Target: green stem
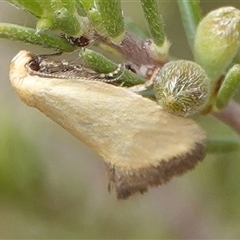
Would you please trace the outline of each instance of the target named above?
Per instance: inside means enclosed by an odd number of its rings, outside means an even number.
[[[202,17],[201,8],[199,4],[199,0],[178,0],[178,4],[182,20],[183,25],[185,30],[190,48],[193,50],[194,39],[197,27]]]
[[[125,17],[125,23],[128,29],[133,33],[140,38],[145,40],[146,38],[147,40],[147,36],[139,27],[131,18]]]
[[[240,141],[237,139],[209,139],[207,143],[207,152],[210,153],[226,153],[234,151],[239,151],[240,147]]]

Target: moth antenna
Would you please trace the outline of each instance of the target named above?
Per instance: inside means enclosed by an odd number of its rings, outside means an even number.
[[[113,71],[108,73],[100,73],[99,76],[102,80],[103,78],[103,82],[109,83],[118,81],[124,74],[125,70],[125,69],[124,67],[121,73],[122,65],[123,64],[118,64],[117,68]],[[114,77],[115,75],[119,75],[115,77]],[[120,74],[118,73],[121,72]],[[109,78],[111,79],[108,79]]]

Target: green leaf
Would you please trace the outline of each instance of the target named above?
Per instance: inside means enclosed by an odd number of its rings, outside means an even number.
[[[105,57],[101,54],[89,49],[85,49],[81,51],[80,50],[80,54],[81,58],[85,64],[89,67],[93,69],[97,72],[104,73],[110,73],[115,71],[118,67],[118,65]],[[118,75],[123,83],[124,83],[124,86],[132,86],[137,84],[141,84],[145,82],[145,79],[128,70],[122,67]]]
[[[8,2],[9,2],[16,6],[16,7],[29,12],[35,16],[39,17],[43,16],[44,12],[44,10],[39,2],[35,0],[30,0],[32,1],[26,0],[8,0]]]
[[[65,7],[68,11],[73,13],[75,14],[77,12],[76,1],[74,0],[69,1],[71,0],[61,0],[63,5],[63,7]]]
[[[32,28],[24,27],[19,25],[7,23],[0,23],[0,37],[10,39],[16,41],[21,41],[23,42],[41,46],[46,48],[50,48],[63,52],[71,52],[75,50],[75,47],[69,43],[66,39],[62,38],[59,37],[50,33],[41,32],[37,32],[37,30]]]
[[[166,37],[164,30],[164,23],[161,15],[158,10],[158,5],[156,0],[141,0],[141,2],[145,17],[147,21],[149,29],[151,34],[152,39],[153,40],[148,42],[148,45],[146,45],[146,49],[149,53],[153,59],[160,61],[165,61],[168,59],[170,44]]]
[[[237,89],[238,86],[240,82],[240,65],[238,64],[236,64],[228,71],[222,84],[218,92],[216,100],[216,107],[219,109],[221,109],[225,107],[232,98]]]
[[[92,8],[94,7],[94,0],[76,0],[79,5],[80,5],[81,9],[85,11],[86,12],[87,12]],[[65,0],[67,1],[69,0]]]
[[[102,17],[97,9],[93,8],[91,9],[87,12],[87,16],[90,22],[93,27],[101,36],[108,37],[108,34],[104,24],[103,25],[103,21]]]
[[[97,8],[102,18],[103,22],[102,24],[104,25],[111,40],[116,43],[120,43],[123,39],[124,38],[125,28],[124,21],[122,13],[121,2],[118,0],[96,0]]]
[[[146,18],[151,35],[154,42],[157,46],[161,46],[165,43],[165,39],[164,22],[162,16],[158,10],[158,5],[156,0],[141,0],[142,10],[143,8],[145,18]]]
[[[55,24],[56,28],[60,30],[68,35],[73,36],[78,36],[82,35],[80,23],[80,17],[76,14],[74,14],[69,11],[65,8],[63,8],[56,11],[54,17],[55,15],[54,21],[55,19]]]

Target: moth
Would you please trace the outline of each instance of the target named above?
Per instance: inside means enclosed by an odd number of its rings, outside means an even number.
[[[27,51],[20,51],[13,59],[10,66],[10,80],[13,88],[24,103],[39,110],[99,154],[105,163],[108,176],[110,189],[114,189],[118,199],[126,199],[136,193],[144,193],[151,187],[166,183],[175,176],[181,175],[196,166],[205,156],[205,144],[206,136],[204,130],[193,120],[173,115],[161,109],[155,101],[145,98],[123,87],[109,84],[102,75],[82,66],[64,62],[51,60],[48,56],[37,55]]]
[[[92,41],[86,37],[84,36],[76,37],[68,36],[64,34],[61,34],[63,38],[65,38],[69,43],[78,47],[82,48],[89,45]]]

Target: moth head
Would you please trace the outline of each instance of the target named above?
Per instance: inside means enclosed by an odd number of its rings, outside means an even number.
[[[10,71],[11,81],[20,81],[25,77],[26,77],[28,73],[26,71],[26,64],[34,58],[32,57],[36,55],[25,50],[21,50],[12,60],[10,66]]]

